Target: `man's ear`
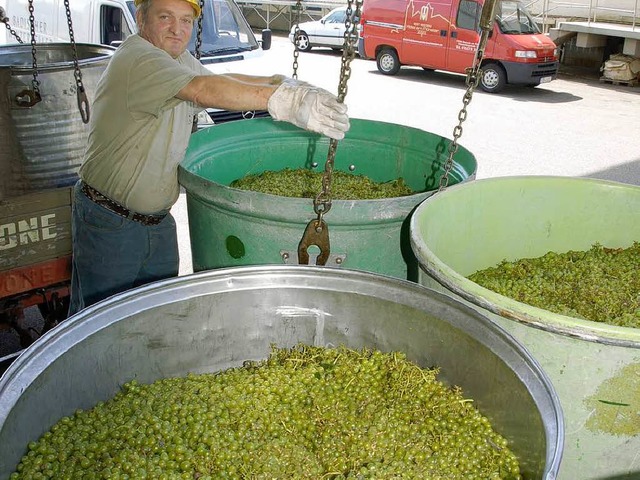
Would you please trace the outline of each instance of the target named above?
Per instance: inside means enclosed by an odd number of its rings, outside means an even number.
[[[144,21],[142,13],[140,9],[137,9],[136,12],[136,22],[138,29],[138,33],[140,33],[143,28],[144,24]]]

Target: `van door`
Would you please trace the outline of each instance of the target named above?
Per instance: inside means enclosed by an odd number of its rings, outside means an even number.
[[[455,24],[450,33],[446,66],[446,70],[458,73],[465,73],[466,69],[472,66],[476,52],[479,39],[479,22],[482,9],[482,4],[475,0],[459,0],[458,10],[455,13]]]
[[[401,63],[409,65],[418,65],[436,69],[445,67],[447,42],[451,25],[451,1],[419,1],[409,0],[406,4],[404,19],[404,32],[400,55]]]

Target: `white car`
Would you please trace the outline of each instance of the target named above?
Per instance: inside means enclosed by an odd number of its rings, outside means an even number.
[[[329,47],[335,50],[341,50],[344,44],[345,24],[347,7],[340,7],[333,10],[319,20],[300,23],[297,39],[295,37],[296,25],[293,26],[289,34],[289,39],[299,51],[308,51],[315,47]]]

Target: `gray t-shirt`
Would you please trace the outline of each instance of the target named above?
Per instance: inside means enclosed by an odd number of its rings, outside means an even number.
[[[179,197],[179,186],[177,178],[177,166],[183,159],[189,140],[194,116],[202,109],[191,102],[181,100],[174,96],[196,76],[211,74],[187,51],[176,59],[136,34],[127,38],[114,54],[98,84],[91,110],[91,123],[87,149],[79,174],[84,181],[102,193],[134,211],[149,214],[169,209]]]

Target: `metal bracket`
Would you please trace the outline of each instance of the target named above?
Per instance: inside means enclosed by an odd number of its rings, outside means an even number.
[[[280,255],[284,263],[285,264],[289,264],[298,265],[299,263],[298,255],[297,250],[281,250]],[[329,254],[328,258],[326,262],[325,266],[342,266],[346,260],[346,254]],[[316,265],[318,253],[309,253],[309,265]]]
[[[325,265],[330,255],[330,244],[328,227],[320,215],[318,219],[312,220],[307,226],[298,247],[298,258],[300,264],[309,265],[309,257],[308,248],[313,245],[317,246],[320,250],[320,254],[317,257],[315,265]]]
[[[42,101],[41,94],[37,91],[25,89],[19,93],[15,96],[15,100],[18,106],[23,107],[31,107]]]

